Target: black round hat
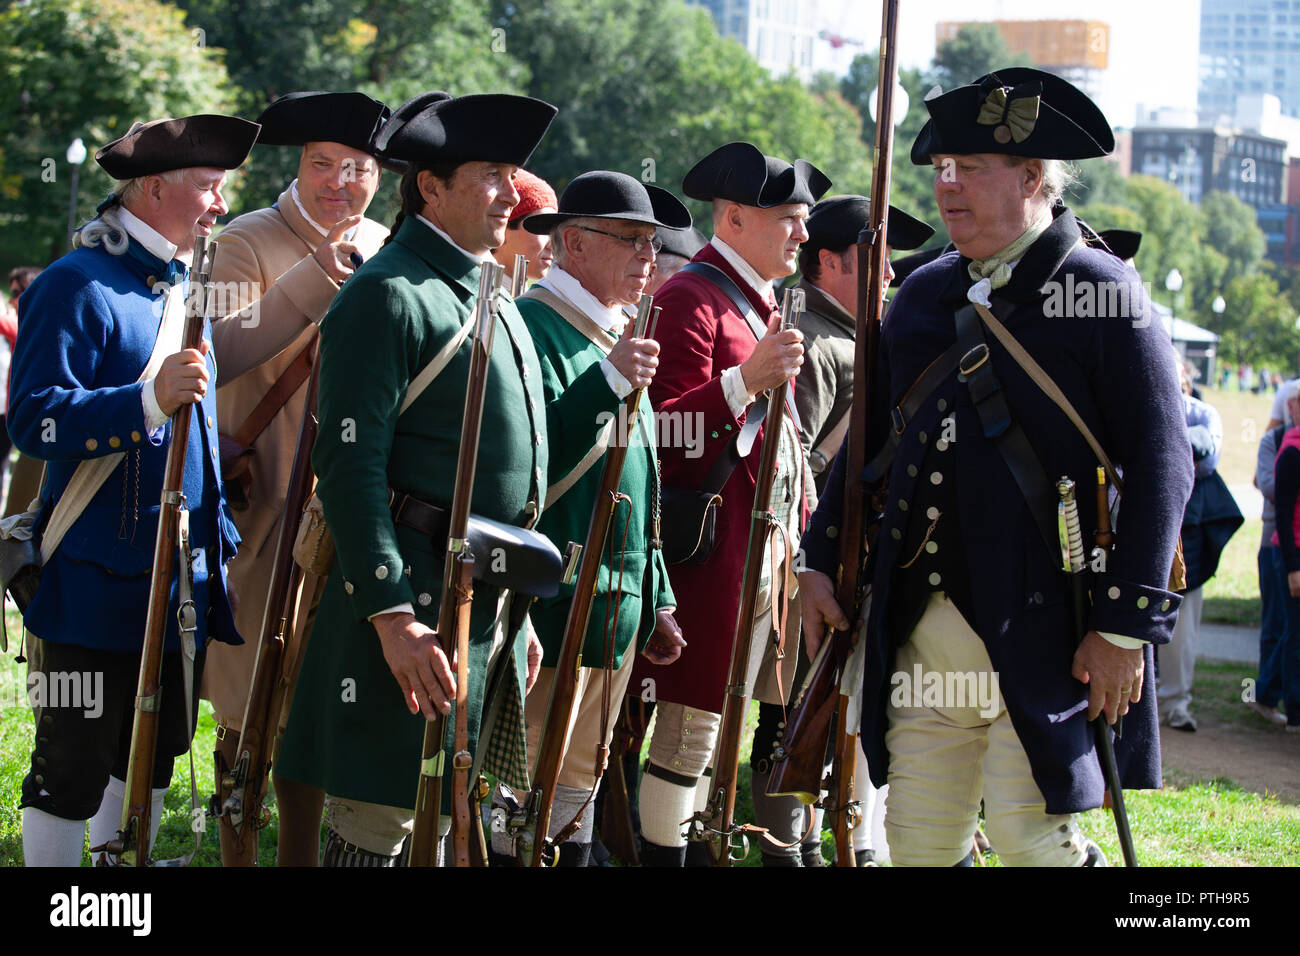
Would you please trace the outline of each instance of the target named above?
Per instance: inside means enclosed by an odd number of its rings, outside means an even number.
[[[795,203],[813,204],[831,187],[831,181],[817,167],[803,159],[796,159],[793,164],[765,155],[755,146],[747,142],[732,142],[718,148],[696,163],[683,179],[682,190],[687,197],[703,201],[721,199],[761,208],[766,208]]]
[[[866,196],[848,194],[828,197],[820,201],[811,211],[806,224],[809,235],[808,245],[835,250],[844,249],[857,243],[859,233],[870,221],[870,201]],[[934,234],[934,228],[891,205],[888,215],[886,244],[897,250],[908,250],[918,248]]]
[[[376,136],[376,145],[384,158],[416,162],[460,162],[483,161],[525,165],[557,112],[556,107],[539,99],[505,94],[480,94],[452,98],[439,90],[418,95],[396,111]]]
[[[990,73],[972,83],[925,100],[930,118],[918,135],[909,155],[915,165],[929,165],[933,154],[979,154],[988,153],[1048,159],[1081,159],[1108,155],[1115,147],[1113,131],[1099,108],[1081,90],[1053,74],[1025,67],[1012,67]]]
[[[95,155],[96,162],[114,179],[125,180],[190,167],[210,167],[230,170],[239,167],[247,157],[260,131],[260,125],[231,115],[198,114],[174,119],[166,118],[133,125],[125,135],[101,148]]]
[[[661,254],[675,255],[687,259],[692,259],[707,242],[706,237],[694,226],[686,229],[660,228],[655,233],[662,243]]]
[[[598,170],[581,174],[571,181],[560,196],[558,211],[553,213],[537,213],[523,219],[523,228],[532,234],[547,235],[564,220],[578,217],[627,220],[676,229],[690,228],[692,220],[687,208],[668,191],[621,172]]]

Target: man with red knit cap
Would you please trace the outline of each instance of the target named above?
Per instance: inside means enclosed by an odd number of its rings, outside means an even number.
[[[531,283],[545,276],[552,264],[549,235],[535,235],[522,228],[523,220],[532,214],[555,213],[558,209],[557,194],[548,182],[525,170],[519,169],[513,182],[521,199],[511,213],[503,244],[492,252],[493,258],[505,268],[507,284],[513,284],[514,255],[523,254],[529,262],[527,278]]]

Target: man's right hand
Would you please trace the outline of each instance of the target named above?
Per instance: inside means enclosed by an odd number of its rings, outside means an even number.
[[[799,573],[799,593],[805,644],[810,662],[814,659],[826,632],[827,623],[835,630],[843,630],[849,628],[849,621],[837,603],[833,582],[827,575],[819,571],[808,569]]]
[[[433,720],[437,711],[448,715],[455,695],[454,675],[440,645],[435,631],[423,625],[410,612],[392,612],[376,616],[372,622],[379,636],[385,659],[400,688],[404,702],[411,714],[422,713],[427,720]]]
[[[205,339],[198,349],[186,349],[168,356],[163,361],[153,382],[154,396],[161,411],[170,419],[183,404],[200,402],[206,393],[209,377],[205,358],[210,348]]]
[[[740,367],[746,388],[751,395],[756,395],[796,376],[804,360],[803,333],[797,329],[779,330],[780,315],[773,315],[768,325],[766,334],[758,342],[750,356]]]
[[[359,250],[355,244],[343,240],[343,235],[349,230],[359,225],[363,219],[363,215],[354,215],[341,220],[330,229],[325,239],[316,249],[313,254],[320,266],[333,281],[341,285],[354,271],[350,258],[351,254]]]
[[[629,322],[627,327],[608,355],[608,359],[613,366],[631,385],[633,389],[648,387],[653,379],[659,360],[660,344],[652,339],[631,337],[633,323]]]

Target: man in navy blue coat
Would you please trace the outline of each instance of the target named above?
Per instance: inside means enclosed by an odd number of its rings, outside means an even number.
[[[1087,720],[1102,711],[1110,723],[1127,712],[1118,757],[1126,787],[1159,787],[1160,773],[1150,645],[1168,643],[1181,598],[1167,587],[1181,517],[1192,483],[1191,457],[1169,345],[1131,268],[1082,240],[1088,231],[1059,200],[1066,180],[1060,160],[1106,155],[1113,147],[1112,131],[1091,100],[1063,80],[1035,70],[1007,69],[926,101],[931,118],[912,148],[913,163],[935,165],[935,197],[956,250],[919,269],[901,286],[884,323],[872,390],[865,485],[889,479],[869,569],[873,597],[868,616],[862,733],[874,784],[891,786],[886,827],[893,861],[900,865],[954,865],[966,862],[982,799],[989,838],[1005,864],[1067,866],[1105,863],[1098,849],[1078,831],[1072,814],[1102,805],[1104,785]],[[1086,636],[1079,642],[1056,534],[1056,479],[1075,479],[1086,550],[1093,551],[1097,457],[1079,430],[1006,350],[971,306],[983,302],[1060,388],[1124,476],[1112,554],[1093,554]],[[804,625],[814,645],[827,625],[847,625],[833,595],[845,464],[842,450],[803,543],[808,571],[800,575]]]
[[[221,494],[215,395],[216,369],[207,328],[202,349],[181,349],[192,249],[227,209],[221,193],[227,171],[244,162],[259,126],[232,117],[207,115],[139,124],[95,156],[120,185],[76,238],[78,248],[46,269],[23,295],[20,305],[22,327],[14,357],[9,420],[14,442],[24,453],[47,463],[37,524],[47,555],[38,589],[25,611],[25,626],[40,641],[35,746],[22,790],[24,855],[27,865],[79,865],[87,818],[92,847],[113,837],[120,822],[137,684],[172,415],[192,405],[183,490],[189,513],[189,560],[199,648],[209,639],[238,644],[224,570],[240,541]],[[167,630],[152,819],[157,822],[175,758],[190,744],[182,679],[176,617],[177,589],[173,581]],[[77,514],[59,542],[56,529]],[[92,468],[103,469],[93,480],[83,476]]]

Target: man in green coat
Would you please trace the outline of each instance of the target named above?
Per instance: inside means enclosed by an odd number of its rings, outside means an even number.
[[[627,413],[619,406],[634,389],[648,387],[658,363],[658,342],[631,337],[623,307],[638,302],[649,278],[657,249],[656,227],[686,228],[692,222],[688,210],[669,192],[618,172],[594,171],[577,176],[562,193],[558,212],[533,214],[523,224],[529,233],[550,235],[556,262],[549,273],[518,304],[540,358],[553,461],[579,459],[567,473],[554,468],[539,529],[556,541],[584,541],[600,489],[606,448],[626,434]],[[528,753],[535,760],[543,733],[563,733],[567,740],[547,837],[552,837],[580,816],[582,827],[560,847],[560,865],[585,866],[590,853],[594,818],[594,790],[598,782],[597,747],[609,745],[637,650],[660,665],[675,661],[684,642],[672,614],[675,604],[656,530],[659,483],[652,411],[648,399],[641,402],[618,489],[627,499],[618,501],[605,547],[582,558],[601,562],[586,633],[573,715],[567,728],[543,727],[574,588],[563,585],[558,596],[537,601],[529,615],[544,648],[543,668],[526,708]],[[604,398],[587,399],[584,388],[593,389]]]
[[[382,866],[395,864],[413,817],[424,724],[454,699],[454,673],[435,636],[447,533],[415,518],[451,506],[471,348],[467,338],[435,380],[403,411],[409,386],[469,320],[475,305],[481,265],[503,238],[510,210],[520,200],[512,180],[538,143],[557,110],[544,102],[519,96],[425,94],[406,104],[389,120],[375,142],[385,158],[409,163],[401,185],[401,211],[389,242],[346,282],[321,324],[319,434],[312,459],[336,554],[307,651],[279,761],[279,774],[323,788],[331,797],[324,861],[327,865]],[[490,361],[472,508],[477,515],[518,526],[532,525],[546,496],[548,456],[542,374],[530,337],[513,303],[503,295]],[[468,687],[470,748],[476,752],[490,667],[513,668],[513,679],[502,682],[520,715],[527,665],[540,662],[502,601],[503,592],[480,581],[474,588]]]

